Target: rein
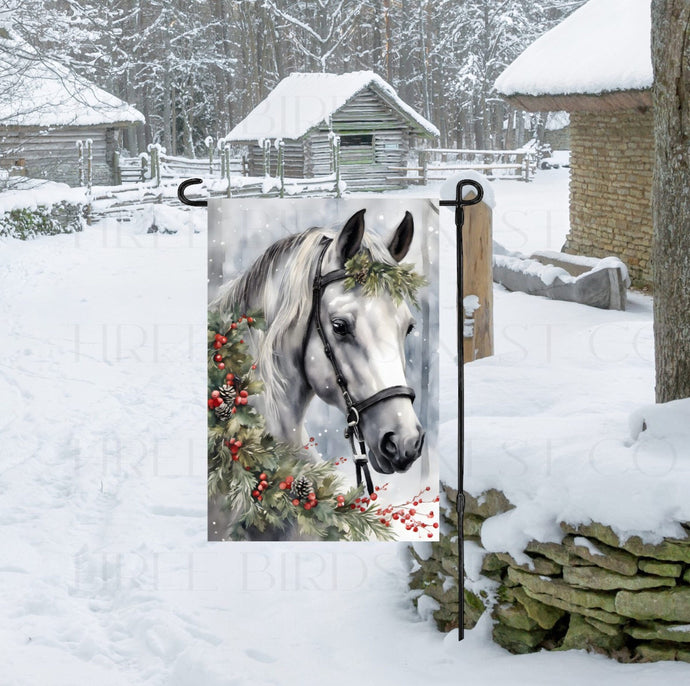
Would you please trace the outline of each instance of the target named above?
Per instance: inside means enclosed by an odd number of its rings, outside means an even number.
[[[394,397],[409,397],[413,402],[416,394],[411,387],[398,385],[385,388],[362,400],[356,402],[350,393],[347,382],[341,371],[332,346],[329,342],[324,329],[320,314],[320,306],[324,288],[330,284],[345,279],[347,275],[346,269],[338,269],[322,275],[323,259],[332,239],[327,239],[324,243],[317,261],[312,292],[312,304],[303,344],[303,359],[306,366],[306,351],[312,324],[315,328],[323,345],[324,352],[331,365],[346,406],[346,414],[347,428],[344,435],[349,439],[356,468],[357,485],[359,486],[364,478],[369,495],[375,492],[369,468],[365,442],[360,427],[360,422],[362,413],[379,403]]]

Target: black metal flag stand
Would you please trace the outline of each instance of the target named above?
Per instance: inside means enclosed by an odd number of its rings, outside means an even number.
[[[457,356],[458,364],[458,452],[457,499],[456,503],[458,522],[458,590],[459,595],[458,640],[462,640],[464,636],[464,539],[463,529],[464,509],[464,363],[463,343],[464,339],[463,276],[463,242],[464,208],[481,202],[484,194],[481,184],[471,178],[458,181],[456,188],[456,198],[452,200],[440,200],[440,206],[455,207],[456,247],[456,273]],[[473,188],[477,195],[468,199],[463,198],[464,188]]]

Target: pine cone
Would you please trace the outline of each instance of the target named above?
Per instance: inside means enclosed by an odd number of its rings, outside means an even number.
[[[219,406],[215,408],[215,413],[217,418],[222,421],[229,419],[232,415],[233,403],[224,402]]]
[[[355,282],[360,285],[364,285],[367,280],[369,273],[369,269],[361,269],[353,275]]]
[[[219,388],[219,394],[226,404],[227,403],[231,405],[233,404],[237,394],[237,392],[234,386],[228,385],[226,384]]]
[[[307,477],[301,476],[293,482],[290,493],[293,497],[301,500],[306,499],[313,490],[313,484]]]

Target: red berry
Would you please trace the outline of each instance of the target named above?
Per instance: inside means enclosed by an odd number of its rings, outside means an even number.
[[[418,532],[418,528],[416,525],[413,529],[414,532]]]
[[[438,528],[439,526],[440,525],[436,522],[433,523],[433,528]]]
[[[239,343],[242,344],[244,344],[244,340],[242,339],[240,339]]]
[[[430,532],[426,535],[428,535],[428,538],[432,538],[433,537],[433,533]]]
[[[233,461],[238,461],[239,459],[238,455],[235,453],[233,453],[232,456],[231,455]]]
[[[338,501],[336,505],[337,508],[343,507],[344,503],[340,501]]]
[[[216,353],[213,358],[215,362],[221,362],[222,360],[223,359],[221,354],[220,353]]]
[[[215,402],[216,407],[218,407],[224,403],[224,402],[221,397],[214,399],[214,404]]]
[[[413,516],[416,514],[416,510],[414,509],[410,509],[409,512],[410,515]]]
[[[398,514],[396,513],[395,512],[392,516],[392,517],[394,520],[398,520],[399,518]]]
[[[259,495],[257,498],[257,500],[261,501],[262,499],[262,495]]]
[[[287,485],[286,482],[280,482],[279,485],[279,489],[281,490],[285,490],[287,489]]]
[[[231,383],[234,381],[234,375],[233,373],[229,373],[227,374],[226,375],[226,380]]]
[[[209,409],[213,409],[215,406],[214,400],[211,398],[209,398],[208,401],[208,405]]]
[[[217,366],[219,367],[217,368],[221,370],[225,368],[225,363],[223,362],[219,362]]]
[[[223,336],[220,339],[220,341],[223,345],[226,344],[228,340],[227,337]]]
[[[235,445],[237,448],[241,448],[243,444],[241,440],[237,440],[235,441]]]
[[[233,322],[230,327],[232,330],[236,330],[237,328],[237,324]]]
[[[253,490],[252,492],[252,496],[254,497],[258,497],[260,494],[261,493],[257,490]]]
[[[264,490],[265,489],[268,488],[268,483],[266,480],[262,480],[260,483],[260,484]]]
[[[351,510],[352,509],[355,509],[356,507],[354,503],[350,505]]]
[[[216,349],[220,349],[222,346],[222,344],[219,340],[214,342],[213,347]]]
[[[310,510],[312,506],[309,502],[306,502],[304,505],[304,509],[306,510]]]
[[[260,481],[263,481],[267,479],[267,475],[266,474],[262,472],[258,477]]]
[[[294,506],[299,506],[300,502],[298,498],[297,500],[296,498],[292,500],[293,507]]]
[[[222,337],[222,335],[220,333],[216,333],[214,339],[217,341],[221,339]]]
[[[427,486],[425,490],[428,491],[430,491],[431,490],[429,486]]]
[[[260,483],[257,487],[258,492],[259,491],[263,491],[265,487],[261,484]]]
[[[251,368],[252,370],[256,370],[257,366],[256,368],[256,365],[252,365]]]
[[[313,492],[308,495],[308,500],[312,501],[317,499],[316,498],[315,493],[314,494]]]
[[[290,475],[288,476],[287,476],[285,480],[287,484],[291,484],[294,480],[294,476]]]
[[[236,409],[237,408],[233,407],[231,413],[234,414],[236,413]]]
[[[359,503],[361,502],[361,498],[356,498],[355,501],[355,503]]]
[[[237,397],[236,397],[234,401],[236,406],[241,404],[241,398]]]
[[[338,501],[344,502],[345,499],[343,495],[338,495],[336,498],[337,502]]]
[[[251,324],[255,321],[254,320],[252,317],[248,317],[247,320],[248,323]]]
[[[241,398],[241,404],[243,405],[247,405],[248,403],[248,398]]]
[[[372,493],[370,497],[370,498],[372,501],[377,499],[378,497],[376,493]]]
[[[248,397],[248,392],[245,390],[241,390],[239,394],[240,396],[240,397],[244,398]]]
[[[311,503],[311,507],[313,508],[317,506],[318,505],[318,501],[316,500],[310,501]]]
[[[427,518],[433,518],[434,516],[434,512],[429,512],[427,516],[429,517]]]

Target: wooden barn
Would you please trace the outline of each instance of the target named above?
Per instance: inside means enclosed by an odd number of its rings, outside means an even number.
[[[531,112],[564,110],[570,114],[570,231],[563,251],[597,257],[616,255],[628,265],[633,285],[646,288],[652,284],[651,246],[652,240],[651,183],[654,159],[654,149],[651,88],[653,80],[650,40],[651,28],[650,0],[591,0],[534,42],[497,78],[496,89],[514,106]]]
[[[332,137],[334,133],[340,138],[340,175],[350,189],[382,190],[402,185],[400,168],[406,166],[409,150],[421,140],[439,136],[439,130],[402,100],[388,83],[370,70],[343,74],[313,73],[295,73],[282,80],[263,102],[233,129],[225,139],[232,144],[245,144],[248,149],[249,174],[256,177],[264,174],[265,146],[272,142],[270,158],[271,173],[275,174],[277,157],[275,141],[283,142],[285,176],[297,178],[308,178],[330,175],[333,171]]]
[[[0,38],[3,44],[0,53],[0,92],[4,95],[0,99],[0,169],[7,173],[47,179],[75,185],[79,183],[79,157],[77,141],[92,140],[92,176],[94,184],[110,184],[114,181],[113,153],[122,146],[123,131],[128,127],[142,124],[145,117],[134,108],[79,76],[62,64],[38,56],[28,45],[2,31]]]

